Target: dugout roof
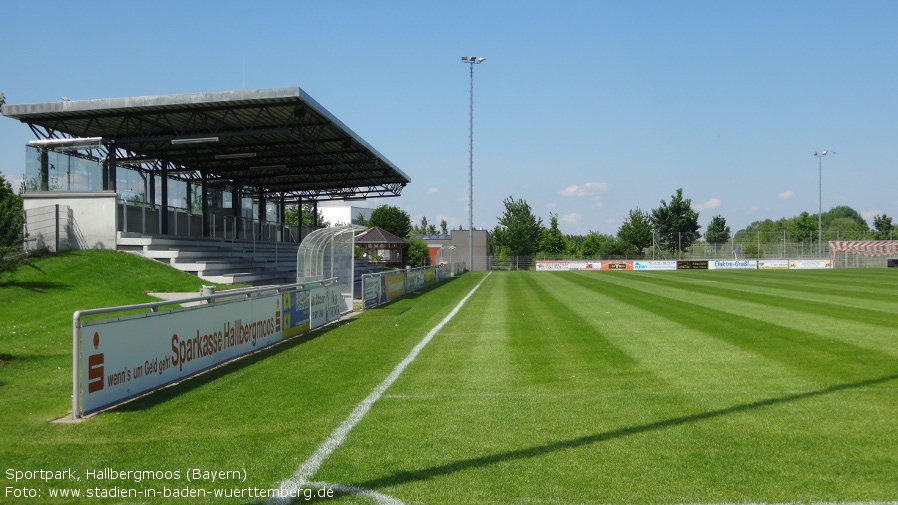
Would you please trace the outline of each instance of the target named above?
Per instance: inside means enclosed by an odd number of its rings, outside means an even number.
[[[348,199],[399,195],[403,187],[411,181],[408,176],[301,89],[285,88],[74,101],[64,99],[58,102],[3,106],[2,114],[28,124],[39,138],[99,137],[106,153],[113,151],[116,165],[196,183],[204,179],[211,185],[237,185],[257,187],[266,198],[284,197],[286,201]]]

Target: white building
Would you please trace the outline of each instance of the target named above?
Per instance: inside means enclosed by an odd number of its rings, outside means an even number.
[[[328,222],[331,226],[353,224],[359,224],[358,218],[359,214],[363,215],[365,220],[369,219],[374,209],[345,205],[335,205],[331,206],[323,203],[319,203],[318,210],[324,220]]]

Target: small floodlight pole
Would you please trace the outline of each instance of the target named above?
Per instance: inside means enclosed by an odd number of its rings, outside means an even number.
[[[818,158],[818,257],[822,258],[823,255],[822,250],[822,158],[827,154],[827,150],[823,150],[820,152],[816,151],[812,154]]]
[[[473,271],[474,262],[473,247],[474,236],[473,231],[473,89],[474,65],[482,63],[485,59],[484,57],[470,56],[462,56],[462,62],[470,65],[470,87],[469,116],[469,262],[468,271]]]

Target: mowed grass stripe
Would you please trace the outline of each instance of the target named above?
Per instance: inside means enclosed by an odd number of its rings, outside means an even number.
[[[710,348],[724,364],[729,346],[736,360],[767,362],[765,358],[718,341],[683,325],[666,324],[675,334],[671,348],[651,354],[639,339],[658,345],[672,337],[661,332],[665,318],[615,300],[616,294],[584,288],[554,274],[512,272],[494,274],[443,337],[435,339],[393,388],[394,397],[377,405],[330,462],[323,479],[373,488],[412,503],[728,503],[884,500],[896,495],[887,464],[898,442],[893,433],[882,434],[897,406],[887,400],[894,377],[809,390],[800,370],[774,364],[773,368],[795,371],[792,393],[754,391],[754,399],[723,392],[749,384],[751,377],[737,377],[723,367],[713,378],[696,375],[692,385],[658,380],[657,370],[690,367],[688,359],[669,360],[670,351],[692,339],[696,363],[701,363]],[[599,327],[610,344],[631,357],[639,356],[629,373],[564,380],[564,373],[576,369],[547,365],[556,380],[527,382],[528,374],[517,372],[518,355],[507,347],[549,337],[544,328],[563,327],[572,310],[584,321],[578,328]],[[716,407],[703,406],[693,392],[709,387],[708,381],[717,381]],[[490,353],[477,367],[464,364],[471,351],[466,342]],[[531,310],[527,326],[511,321],[516,309]],[[577,358],[584,368],[596,373],[593,361]],[[632,320],[634,330],[618,336],[617,332]],[[543,346],[533,345],[533,352],[545,352]]]
[[[698,331],[693,327],[672,320],[663,313],[657,313],[646,309],[651,300],[636,301],[618,298],[616,291],[607,289],[593,273],[578,273],[570,272],[539,277],[558,296],[564,296],[571,300],[572,308],[584,314],[591,314],[610,336],[610,340],[619,348],[640,362],[642,373],[650,373],[662,379],[671,390],[692,398],[692,402],[707,408],[718,408],[731,405],[734,398],[740,401],[750,401],[813,386],[817,381],[795,373],[794,368],[769,357],[745,349],[731,342],[709,336],[707,327]],[[647,390],[645,394],[658,394],[656,390]]]
[[[609,448],[600,442],[620,437],[622,428],[650,423],[702,410],[644,369],[636,369],[634,360],[600,342],[596,348],[611,351],[609,355],[590,348],[588,343],[597,341],[591,335],[564,331],[565,324],[579,318],[563,304],[555,303],[528,280],[529,273],[495,273],[464,311],[424,352],[344,445],[325,466],[322,478],[376,489],[412,502],[439,503],[486,502],[520,503],[536,496],[567,497],[585,481],[603,481],[594,489],[576,491],[577,495],[606,501],[610,484],[608,468],[632,452],[628,442]],[[487,352],[480,367],[469,366],[462,342]],[[550,356],[535,359],[525,356],[526,352]],[[551,345],[559,345],[565,352],[547,351]],[[558,328],[562,335],[550,334],[545,328]],[[508,326],[497,328],[492,322],[504,320]],[[632,481],[621,486],[645,487]],[[541,369],[549,380],[538,377]]]
[[[722,305],[710,296],[705,302],[712,306],[701,305],[698,300],[703,296],[683,289],[666,287],[663,283],[655,284],[637,272],[597,275],[587,272],[568,277],[571,281],[614,296],[619,300],[705,334],[782,363],[828,382],[835,380],[857,380],[891,373],[898,368],[898,360],[888,354],[867,349],[833,338],[767,321],[740,315],[741,309],[731,304],[726,305],[727,311],[713,307]]]
[[[717,271],[713,274],[737,279],[746,274],[751,276],[751,286],[769,287],[782,292],[810,292],[825,296],[830,294],[874,301],[889,297],[898,287],[898,271],[887,269],[827,269],[825,270],[787,270],[728,271]]]
[[[754,272],[660,272],[633,277],[633,281],[651,287],[653,292],[661,292],[668,288],[685,291],[679,295],[701,304],[738,315],[772,322],[795,329],[817,334],[824,338],[831,338],[898,358],[898,341],[895,337],[895,331],[898,326],[895,297],[879,297],[876,310],[861,310],[847,304],[870,304],[874,302],[853,301],[844,293],[839,297],[815,294],[815,286],[808,284],[806,296],[772,295],[754,290]],[[820,303],[813,298],[824,297],[839,304]],[[829,271],[817,271],[818,275],[825,276]]]
[[[867,293],[868,297],[864,298],[858,297],[856,292],[852,294],[843,292],[822,290],[820,286],[811,282],[804,283],[801,287],[793,286],[791,293],[795,296],[788,296],[769,288],[759,288],[753,277],[754,272],[741,272],[729,273],[705,272],[651,273],[645,274],[641,272],[639,277],[634,277],[635,281],[649,282],[655,285],[671,286],[697,294],[714,296],[723,299],[728,299],[762,304],[773,307],[805,312],[817,316],[833,316],[859,323],[883,326],[891,329],[898,327],[898,316],[895,312],[894,294],[879,294]]]

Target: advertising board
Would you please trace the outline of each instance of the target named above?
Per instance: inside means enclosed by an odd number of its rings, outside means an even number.
[[[789,269],[825,269],[832,268],[831,260],[827,259],[821,259],[817,260],[790,260],[789,265]]]
[[[646,261],[633,261],[633,269],[639,271],[668,271],[677,269],[677,262],[673,260],[650,260]]]
[[[310,293],[307,289],[288,292],[283,294],[282,305],[283,322],[282,327],[283,338],[288,338],[299,334],[310,329],[311,320]]]
[[[402,296],[406,293],[406,282],[405,271],[386,275],[381,277],[382,283],[382,301],[384,302],[393,300]]]
[[[535,267],[536,271],[566,271],[570,269],[570,263],[567,261],[536,261]]]
[[[376,306],[380,303],[381,293],[381,278],[374,276],[365,276],[363,282],[363,287],[364,305],[366,309]]]
[[[744,270],[756,270],[758,267],[758,260],[714,260],[708,262],[708,268],[711,269]]]
[[[601,270],[605,271],[606,270],[618,271],[633,270],[633,261],[623,261],[607,260],[600,263]]]
[[[709,267],[709,262],[706,260],[679,260],[676,262],[677,270],[695,270],[693,269],[707,270]]]
[[[773,269],[789,269],[789,260],[758,260],[758,269],[762,269],[766,270]]]
[[[84,413],[92,412],[134,396],[182,379],[228,360],[273,344],[283,338],[281,303],[281,294],[223,303],[204,305],[184,310],[152,313],[139,316],[83,322],[79,328],[81,408]]]

